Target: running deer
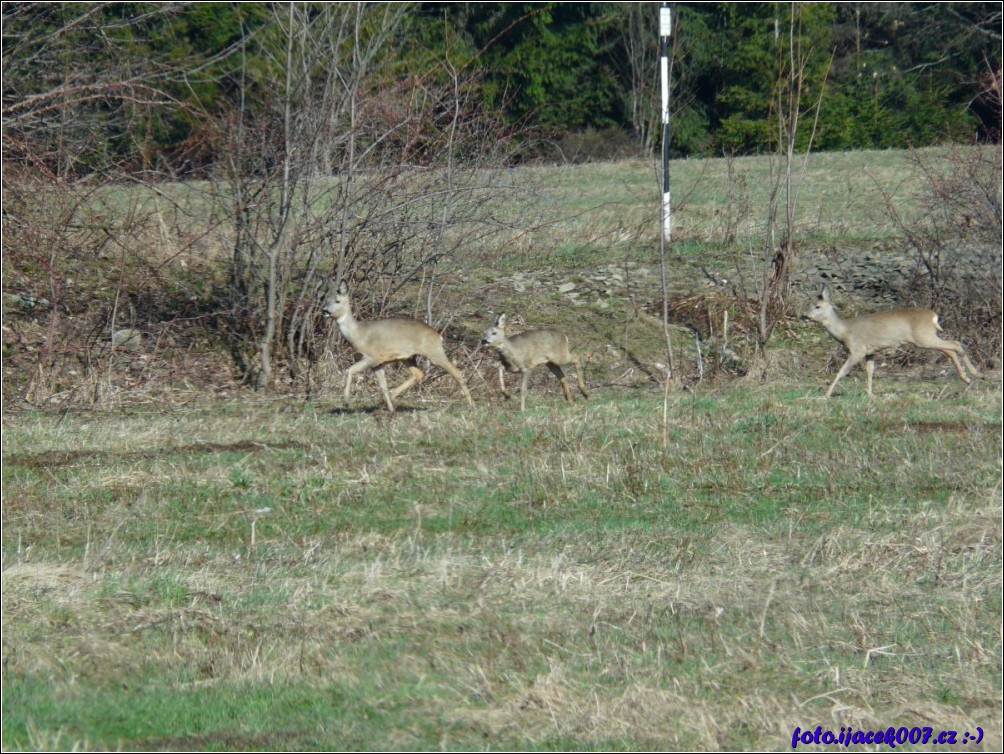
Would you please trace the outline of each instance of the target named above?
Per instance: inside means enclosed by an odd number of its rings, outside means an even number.
[[[567,401],[572,401],[567,379],[561,367],[570,364],[574,365],[578,387],[584,398],[588,398],[588,391],[582,379],[580,358],[571,352],[567,336],[563,333],[550,329],[531,330],[507,337],[505,330],[506,314],[498,314],[485,334],[481,344],[496,351],[500,359],[499,378],[501,389],[506,398],[512,397],[505,385],[505,370],[522,373],[521,402],[521,411],[525,411],[525,401],[530,370],[534,367],[544,363],[557,378]]]
[[[906,344],[913,344],[922,348],[941,351],[951,359],[963,381],[968,384],[972,383],[961,363],[977,377],[981,376],[958,341],[940,339],[937,334],[942,330],[935,312],[927,309],[907,308],[885,311],[843,320],[836,313],[830,301],[828,288],[823,287],[812,309],[804,317],[823,324],[830,335],[845,347],[850,354],[826,393],[826,398],[830,398],[838,382],[864,358],[867,374],[867,392],[871,397],[874,369],[874,354],[878,351]]]
[[[345,378],[344,399],[349,402],[354,375],[369,369],[375,370],[387,407],[392,412],[396,411],[392,401],[409,388],[421,382],[425,372],[418,366],[417,357],[422,356],[443,369],[458,383],[468,403],[474,407],[472,398],[462,374],[449,360],[444,350],[441,334],[425,323],[409,318],[391,318],[358,322],[353,316],[347,285],[343,280],[336,289],[332,281],[323,309],[324,316],[336,318],[341,334],[363,358],[347,370]],[[408,367],[411,376],[391,393],[382,367],[393,361],[403,361]]]

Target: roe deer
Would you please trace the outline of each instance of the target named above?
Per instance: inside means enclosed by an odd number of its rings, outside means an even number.
[[[335,318],[342,335],[363,358],[347,370],[345,379],[344,400],[349,402],[354,375],[369,369],[375,370],[387,407],[392,412],[396,411],[392,400],[424,378],[424,371],[417,365],[417,356],[423,356],[442,368],[456,380],[470,406],[475,407],[472,398],[462,374],[449,360],[444,350],[441,334],[425,323],[409,318],[392,318],[358,322],[353,315],[346,282],[342,281],[336,290],[332,281],[323,309],[324,316]],[[409,368],[411,376],[390,394],[382,367],[392,361],[403,361]]]
[[[485,334],[481,344],[496,351],[500,359],[499,378],[502,391],[506,398],[512,397],[505,386],[505,370],[522,373],[521,402],[521,411],[525,411],[525,400],[530,369],[545,362],[549,370],[558,378],[566,400],[572,401],[567,379],[560,367],[571,364],[575,367],[578,387],[584,398],[588,398],[588,392],[582,379],[580,358],[570,351],[568,339],[564,333],[550,329],[530,330],[507,338],[505,330],[506,314],[498,314]]]
[[[838,382],[862,359],[866,359],[867,391],[871,397],[874,368],[874,355],[877,351],[906,344],[913,344],[922,348],[941,351],[951,359],[963,381],[968,384],[972,383],[959,360],[977,377],[982,376],[969,359],[960,342],[940,339],[937,334],[942,330],[935,312],[927,309],[907,308],[885,311],[848,319],[840,319],[830,302],[828,289],[824,287],[820,293],[813,308],[803,316],[824,325],[829,334],[847,349],[849,356],[826,393],[826,397],[830,398]]]

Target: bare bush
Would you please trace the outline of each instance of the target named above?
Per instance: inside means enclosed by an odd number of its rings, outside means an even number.
[[[281,76],[266,117],[255,120],[243,108],[222,123],[220,131],[229,160],[219,172],[220,194],[228,198],[233,240],[229,288],[229,323],[234,356],[247,381],[259,388],[272,387],[279,367],[294,381],[309,375],[309,366],[333,345],[319,320],[319,292],[330,278],[349,281],[361,295],[358,303],[364,316],[381,316],[394,294],[416,281],[425,296],[425,318],[432,322],[437,266],[467,249],[477,249],[485,233],[491,233],[497,193],[513,183],[498,166],[508,141],[496,122],[484,115],[469,86],[469,75],[446,63],[403,84],[383,68],[381,53],[402,21],[403,11],[395,5],[329,5],[311,9],[292,3],[276,10],[272,25],[283,41],[285,58],[271,61]]]
[[[165,214],[179,209],[155,184],[174,176],[156,171],[148,131],[156,112],[181,108],[165,91],[167,83],[186,77],[188,60],[135,56],[122,37],[153,34],[160,21],[182,9],[178,4],[151,6],[136,14],[119,13],[114,4],[13,3],[4,5],[3,96],[3,132],[4,394],[7,401],[18,397],[33,403],[66,405],[98,402],[124,387],[131,387],[146,381],[163,337],[177,319],[195,320],[197,295],[187,287],[199,284],[199,271],[171,276],[162,273],[199,235],[180,239],[178,217],[165,221]],[[179,379],[184,374],[172,365],[163,371]]]
[[[759,366],[766,367],[765,350],[775,328],[789,313],[792,271],[795,267],[798,250],[795,237],[800,194],[809,157],[815,140],[825,84],[832,62],[832,56],[822,69],[815,101],[805,104],[811,93],[810,67],[824,60],[820,53],[803,34],[802,19],[803,7],[792,3],[786,21],[786,36],[778,35],[776,84],[770,105],[770,123],[776,130],[775,151],[770,154],[770,195],[766,211],[763,241],[761,249],[754,249],[751,241],[747,252],[754,272],[747,281],[740,253],[736,254],[736,268],[739,290],[743,299],[755,299],[758,303],[756,341]],[[746,187],[737,182],[731,164],[729,206],[742,217],[750,213],[749,203],[744,198]],[[735,234],[731,222],[726,230],[726,237]],[[783,19],[779,16],[776,23],[779,30]],[[763,377],[763,369],[753,372]]]
[[[210,263],[190,251],[203,243],[204,233],[181,233],[178,229],[186,223],[185,209],[151,189],[98,176],[86,181],[68,182],[46,173],[10,170],[4,174],[3,262],[4,266],[4,399],[23,399],[34,405],[91,405],[145,386],[155,375],[164,383],[183,383],[190,376],[170,352],[172,343],[197,336],[206,316],[205,308],[211,283]]]
[[[1001,187],[1002,153],[1000,144],[992,147],[952,147],[941,153],[911,153],[910,160],[921,182],[917,195],[918,215],[909,219],[896,209],[891,196],[886,197],[887,213],[906,239],[914,259],[913,274],[900,295],[903,300],[936,309],[955,331],[965,333],[977,362],[999,364],[1001,356],[1002,312],[1001,280],[1002,202]]]

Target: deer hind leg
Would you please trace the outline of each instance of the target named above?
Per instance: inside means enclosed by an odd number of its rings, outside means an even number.
[[[965,383],[970,384],[971,380],[965,371],[958,357],[954,351],[946,348],[947,349],[942,349],[942,353],[948,356],[952,361],[960,377]]]
[[[421,382],[424,377],[424,371],[418,366],[415,358],[411,358],[404,362],[409,369],[410,375],[408,379],[394,390],[391,394],[391,398],[396,398],[411,387]]]
[[[558,379],[566,401],[571,402],[572,399],[568,383],[568,380],[560,366],[548,361],[547,366],[554,376]]]
[[[460,370],[452,364],[444,352],[442,355],[438,354],[434,356],[429,356],[430,361],[445,370],[459,385],[464,396],[471,408],[474,408],[474,403],[466,382]]]
[[[956,341],[939,341],[938,348],[951,359],[961,379],[969,385],[971,380],[963,368],[963,363],[975,377],[980,378],[982,375],[971,362],[961,344]]]
[[[961,379],[968,384],[971,382],[962,364],[976,377],[981,379],[982,375],[969,359],[963,346],[956,340],[942,340],[935,333],[931,333],[923,338],[923,342],[917,342],[921,347],[940,351],[949,357],[952,361]]]
[[[575,369],[577,383],[580,391],[584,398],[589,398],[589,393],[584,383],[582,376],[582,369],[580,359],[577,355],[572,354],[570,358],[570,363],[572,363]]]
[[[962,360],[966,367],[972,372],[973,376],[978,378],[982,378],[982,374],[973,364],[967,355],[963,350],[960,354]]]
[[[449,362],[446,363],[449,364],[450,368],[446,370],[458,384],[466,400],[471,408],[475,407],[471,394],[464,378],[459,369],[455,367]]]

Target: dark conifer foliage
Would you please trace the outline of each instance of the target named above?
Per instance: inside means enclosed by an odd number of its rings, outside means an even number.
[[[787,47],[797,44],[806,63],[804,101],[821,103],[815,149],[887,148],[1000,139],[1001,7],[999,3],[674,3],[674,155],[753,154],[773,149],[772,101]],[[276,15],[261,3],[12,3],[3,6],[3,111],[5,160],[40,159],[52,172],[85,174],[111,163],[120,169],[195,174],[217,161],[219,147],[204,125],[236,110],[266,110],[282,50]],[[530,144],[573,138],[589,152],[607,144],[641,153],[652,149],[652,125],[658,118],[657,44],[658,6],[653,3],[428,3],[411,3],[404,23],[389,44],[383,82],[390,96],[406,98],[410,78],[445,82],[461,70],[479,105]]]

